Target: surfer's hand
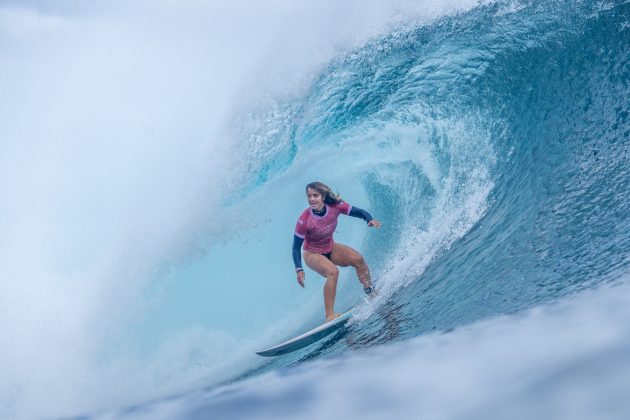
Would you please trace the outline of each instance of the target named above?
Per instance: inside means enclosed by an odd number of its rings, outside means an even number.
[[[380,228],[381,226],[381,225],[380,221],[374,219],[368,222],[368,226],[373,227]]]
[[[304,271],[299,271],[297,274],[297,281],[301,287],[305,288],[304,284],[304,281],[305,275]]]

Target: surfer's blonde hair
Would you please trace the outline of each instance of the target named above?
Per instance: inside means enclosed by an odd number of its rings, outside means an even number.
[[[310,182],[306,187],[306,192],[310,188],[322,194],[325,203],[330,205],[337,204],[343,201],[339,195],[335,193],[330,187],[325,184],[321,182]]]

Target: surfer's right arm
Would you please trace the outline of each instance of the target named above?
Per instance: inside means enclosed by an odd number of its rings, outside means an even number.
[[[304,271],[302,267],[301,254],[301,248],[304,241],[304,238],[294,235],[292,250],[292,255],[296,273],[297,275],[297,280],[301,287],[304,287],[304,279],[305,275]]]
[[[297,276],[297,280],[301,287],[304,287],[304,280],[305,274],[302,267],[301,254],[301,248],[307,233],[307,220],[309,213],[309,209],[306,209],[301,215],[296,224],[293,243],[292,252],[293,259]]]

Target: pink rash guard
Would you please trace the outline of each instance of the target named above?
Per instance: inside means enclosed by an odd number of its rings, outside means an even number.
[[[304,250],[321,254],[326,254],[331,252],[334,244],[333,235],[336,228],[339,215],[343,213],[349,216],[352,206],[345,202],[341,202],[333,205],[325,204],[326,212],[324,216],[319,216],[313,213],[311,208],[304,209],[297,222],[295,230],[295,235],[304,240],[303,248]]]

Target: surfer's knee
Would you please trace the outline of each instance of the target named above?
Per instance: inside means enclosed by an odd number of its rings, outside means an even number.
[[[350,261],[352,266],[356,268],[362,267],[366,265],[367,265],[365,260],[362,255],[357,253],[357,254],[352,256],[351,261]]]
[[[334,267],[328,268],[326,273],[326,277],[330,279],[331,278],[337,279],[339,274],[339,270],[336,266],[332,266]]]

